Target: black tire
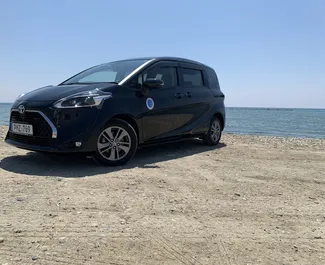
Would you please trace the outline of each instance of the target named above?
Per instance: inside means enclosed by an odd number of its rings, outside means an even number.
[[[137,150],[138,146],[138,138],[137,134],[134,129],[130,124],[123,120],[117,119],[113,119],[108,122],[100,133],[97,137],[96,146],[96,151],[93,157],[98,163],[108,166],[119,166],[124,164],[133,158]],[[121,132],[119,136],[125,135],[119,140],[118,132]],[[125,150],[129,148],[127,153]],[[122,129],[122,133],[119,129],[118,128]]]
[[[205,144],[210,145],[218,145],[220,141],[222,133],[222,125],[220,119],[217,117],[213,117],[210,123],[210,126],[208,131],[206,135],[204,136],[203,141]],[[214,127],[215,126],[217,127]]]

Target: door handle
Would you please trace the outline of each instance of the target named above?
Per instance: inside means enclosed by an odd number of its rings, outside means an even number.
[[[184,94],[188,97],[191,97],[193,95],[189,92],[187,92]]]
[[[176,98],[181,99],[183,96],[183,94],[181,93],[176,93],[175,96]]]

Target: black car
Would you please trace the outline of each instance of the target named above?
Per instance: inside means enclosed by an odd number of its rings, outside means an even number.
[[[172,57],[157,57],[153,58],[141,58],[116,61],[94,66],[75,75],[63,82],[55,86],[46,86],[21,95],[17,98],[12,107],[10,118],[10,126],[5,141],[10,144],[23,149],[44,152],[82,152],[92,156],[102,163],[111,166],[124,164],[133,157],[137,149],[143,146],[193,138],[200,138],[209,145],[218,145],[225,123],[225,117],[224,94],[220,89],[218,78],[215,71],[211,67],[192,60]]]

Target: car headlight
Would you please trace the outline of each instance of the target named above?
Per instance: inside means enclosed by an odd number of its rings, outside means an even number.
[[[58,101],[54,103],[54,107],[57,108],[70,108],[89,107],[98,106],[106,99],[112,97],[112,93],[105,93],[101,92],[101,93],[97,90],[93,91],[80,93],[61,99]]]

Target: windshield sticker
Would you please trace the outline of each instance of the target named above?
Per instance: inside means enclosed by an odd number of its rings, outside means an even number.
[[[152,110],[154,107],[154,102],[152,98],[147,98],[146,103],[146,105],[149,110]]]

